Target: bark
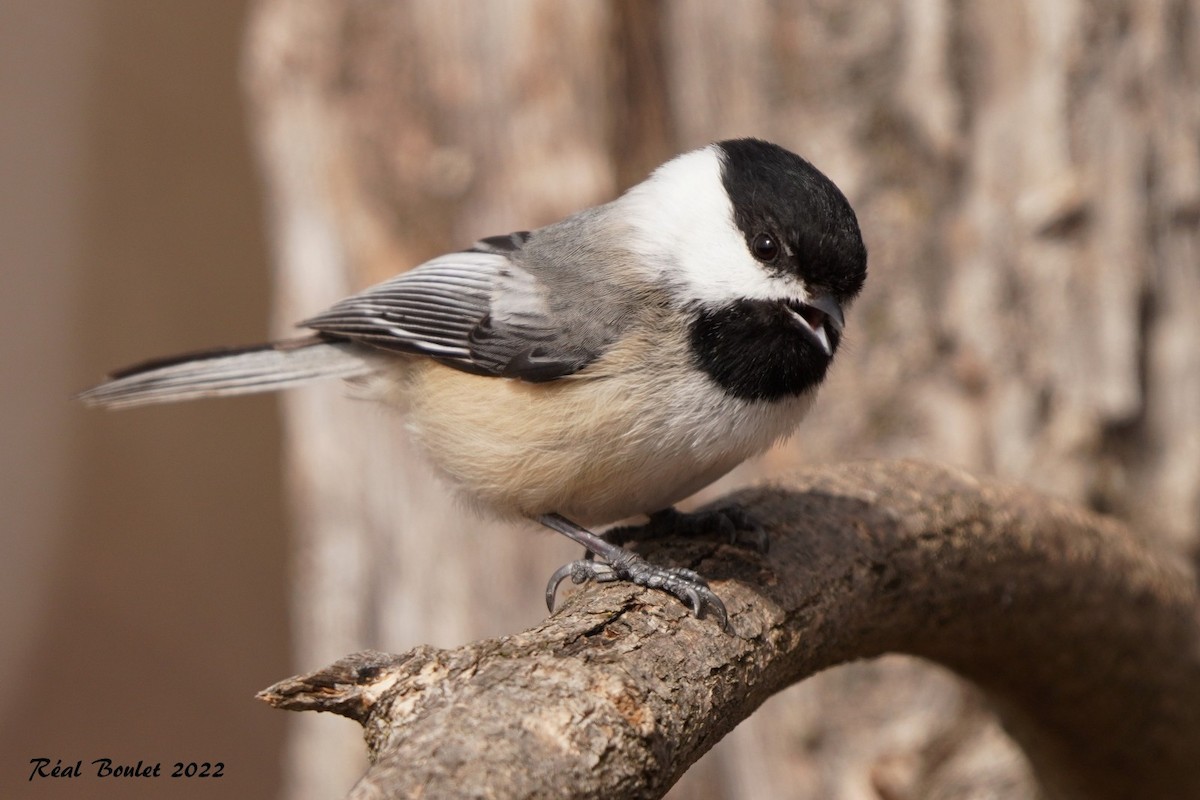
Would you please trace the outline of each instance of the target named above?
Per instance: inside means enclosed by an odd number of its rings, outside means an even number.
[[[260,694],[275,707],[332,711],[362,723],[373,764],[349,797],[660,797],[695,760],[771,695],[828,667],[889,652],[909,653],[946,665],[987,692],[1027,753],[1049,797],[1099,799],[1200,797],[1200,604],[1194,574],[1115,522],[1023,490],[976,480],[963,472],[916,462],[862,462],[800,473],[786,481],[741,492],[731,498],[755,514],[773,534],[769,556],[714,541],[673,541],[646,546],[652,558],[695,567],[712,578],[731,612],[732,636],[663,596],[631,587],[586,587],[555,616],[522,633],[446,650],[423,646],[401,655],[359,652],[315,673],[283,681]]]

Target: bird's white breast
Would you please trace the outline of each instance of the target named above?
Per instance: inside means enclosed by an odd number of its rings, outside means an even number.
[[[725,395],[705,375],[689,367],[682,344],[656,343],[656,357],[649,361],[636,341],[612,353],[579,377],[538,384],[468,374],[425,360],[408,361],[406,388],[394,398],[405,406],[409,426],[431,460],[454,483],[473,506],[505,516],[535,517],[545,513],[559,513],[583,525],[602,524],[672,506],[790,433],[812,404],[812,393],[778,402],[749,402]]]

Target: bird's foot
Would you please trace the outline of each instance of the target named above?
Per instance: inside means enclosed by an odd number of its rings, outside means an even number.
[[[547,607],[553,612],[557,587],[568,577],[577,585],[593,580],[598,583],[623,581],[647,588],[665,591],[673,595],[685,604],[697,618],[703,617],[705,608],[711,609],[718,619],[723,630],[730,631],[727,611],[722,601],[709,587],[707,581],[695,571],[685,568],[666,568],[655,566],[631,551],[622,549],[608,564],[586,558],[563,565],[551,577],[546,590]]]
[[[569,576],[574,584],[581,584],[589,580],[604,583],[623,581],[648,588],[666,591],[685,603],[696,617],[702,617],[706,608],[711,609],[725,631],[730,631],[727,611],[722,601],[709,587],[707,581],[693,570],[682,568],[664,568],[653,565],[637,554],[612,543],[558,514],[544,514],[539,519],[544,525],[565,535],[587,548],[589,557],[563,565],[552,575],[546,590],[546,600],[549,610],[553,613],[557,588]],[[593,561],[592,554],[599,556],[604,562]]]

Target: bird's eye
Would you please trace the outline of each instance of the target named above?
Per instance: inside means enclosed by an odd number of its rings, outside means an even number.
[[[771,235],[764,232],[756,235],[751,242],[751,248],[755,257],[761,261],[768,262],[773,260],[779,254],[779,246],[775,238]]]

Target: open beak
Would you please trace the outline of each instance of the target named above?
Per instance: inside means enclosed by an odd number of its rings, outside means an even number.
[[[815,295],[804,302],[793,300],[785,303],[785,307],[801,326],[815,338],[827,356],[833,356],[833,347],[829,333],[830,328],[840,335],[844,325],[844,316],[840,305],[829,295]]]

